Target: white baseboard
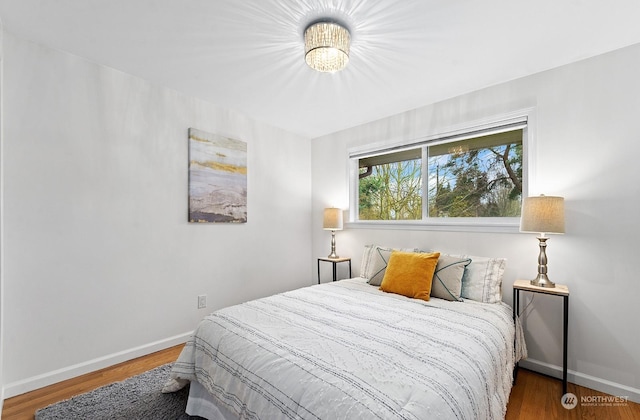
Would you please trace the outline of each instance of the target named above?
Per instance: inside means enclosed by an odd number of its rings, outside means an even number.
[[[640,389],[631,387],[571,370],[567,370],[567,377],[569,382],[614,396],[627,397],[629,401],[640,403]],[[519,366],[530,370],[560,379],[562,379],[562,367],[550,364],[533,359],[525,359],[520,361]]]
[[[127,350],[116,353],[46,373],[8,384],[0,391],[3,395],[3,399],[12,397],[79,376],[89,373],[126,361],[142,356],[150,354],[186,342],[193,332],[188,332]]]

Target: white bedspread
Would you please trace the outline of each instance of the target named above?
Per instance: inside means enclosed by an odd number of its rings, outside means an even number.
[[[436,299],[426,302],[385,293],[359,279],[350,279],[301,289],[219,310],[203,319],[174,366],[171,377],[199,381],[220,405],[242,418],[279,419],[503,419],[511,387],[514,362],[514,325],[511,308],[505,304],[483,304],[471,301],[452,302]],[[524,349],[523,341],[518,347]]]

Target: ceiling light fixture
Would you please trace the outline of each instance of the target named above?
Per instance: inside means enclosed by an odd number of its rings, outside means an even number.
[[[307,27],[304,33],[305,49],[305,62],[312,68],[321,72],[336,72],[343,69],[347,64],[349,60],[350,36],[348,29],[336,23],[327,21],[321,21],[313,23]]]

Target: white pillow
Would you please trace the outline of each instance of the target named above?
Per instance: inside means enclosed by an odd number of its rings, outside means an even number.
[[[449,255],[454,257],[471,259],[471,263],[466,267],[462,280],[461,297],[485,303],[497,303],[502,301],[502,279],[506,265],[506,259],[463,255]]]
[[[416,252],[416,248],[393,248],[374,245],[365,245],[361,266],[360,277],[368,279],[368,283],[376,286],[380,286],[385,273],[390,255],[392,251]]]

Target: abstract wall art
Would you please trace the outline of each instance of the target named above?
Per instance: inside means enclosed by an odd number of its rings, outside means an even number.
[[[189,222],[198,223],[247,223],[247,146],[246,142],[190,128],[189,133]]]

